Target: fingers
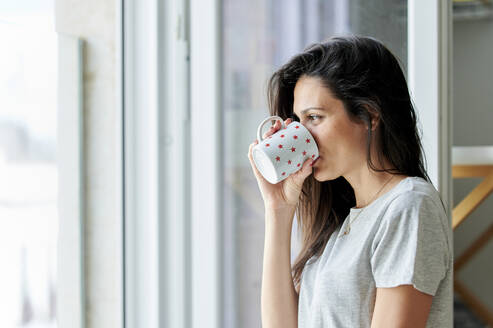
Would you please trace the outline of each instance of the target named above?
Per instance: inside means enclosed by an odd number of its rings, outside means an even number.
[[[302,171],[302,174],[304,177],[305,178],[311,174],[313,170],[313,166],[311,164],[315,161],[311,158],[308,158],[303,164],[302,169],[299,171]]]
[[[269,130],[263,135],[265,135],[264,138],[266,138],[270,136],[279,130],[281,126],[280,121],[276,120],[275,124],[271,126]]]
[[[268,131],[263,134],[263,139],[264,139],[268,137],[274,133],[275,133],[274,126],[272,126]]]
[[[279,120],[276,120],[275,124],[266,132],[264,133],[263,137],[264,139],[270,136],[275,133],[282,128],[282,126]],[[284,121],[285,126],[286,126],[292,122],[292,120],[293,119],[289,118],[288,119]]]
[[[264,178],[258,170],[253,159],[252,153],[253,149],[254,146],[258,144],[258,140],[255,140],[254,142],[250,144],[249,148],[248,157],[252,168],[257,179],[259,179],[263,180]]]
[[[311,158],[308,158],[303,164],[302,168],[298,171],[295,174],[295,178],[301,186],[306,178],[307,177],[311,174],[313,170],[313,166],[309,165],[311,164],[315,161]]]

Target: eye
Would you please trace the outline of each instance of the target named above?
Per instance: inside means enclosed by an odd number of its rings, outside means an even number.
[[[318,119],[322,116],[314,115],[313,114],[308,116],[312,121],[314,120],[313,117],[316,117]]]

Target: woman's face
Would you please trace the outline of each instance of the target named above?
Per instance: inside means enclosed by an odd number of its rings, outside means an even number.
[[[358,124],[350,121],[341,101],[333,97],[329,89],[323,86],[318,78],[304,76],[299,79],[295,86],[293,107],[294,113],[313,136],[319,149],[320,157],[313,166],[313,177],[318,181],[332,180],[359,170],[367,165],[366,145],[367,127],[364,123]]]

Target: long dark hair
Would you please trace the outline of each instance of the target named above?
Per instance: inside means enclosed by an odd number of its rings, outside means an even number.
[[[303,76],[318,78],[334,97],[341,100],[350,119],[356,122],[363,122],[368,125],[367,148],[368,166],[375,171],[421,177],[430,182],[423,161],[424,154],[417,128],[417,119],[402,69],[397,59],[385,45],[376,38],[351,35],[333,37],[318,43],[311,44],[281,67],[269,78],[267,91],[270,115],[277,115],[284,119],[291,117],[294,121],[299,121],[293,111],[294,88],[298,80]],[[298,292],[303,268],[310,258],[320,256],[330,236],[342,223],[356,203],[354,192],[351,186],[342,176],[334,180],[319,182],[311,174],[304,182],[296,211],[298,227],[301,231],[301,250],[292,267],[292,274],[295,287]],[[379,162],[384,156],[395,169],[377,169],[371,161],[370,150],[372,135],[371,112],[379,114],[380,121],[375,132],[379,135],[377,149]]]

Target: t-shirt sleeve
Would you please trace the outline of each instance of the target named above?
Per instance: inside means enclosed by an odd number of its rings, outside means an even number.
[[[445,276],[449,265],[449,254],[446,231],[441,218],[444,214],[429,195],[409,191],[398,196],[392,200],[382,217],[379,227],[376,232],[372,245],[371,266],[376,287],[395,287],[399,285],[411,284],[420,291],[431,295],[435,294],[440,283]]]

